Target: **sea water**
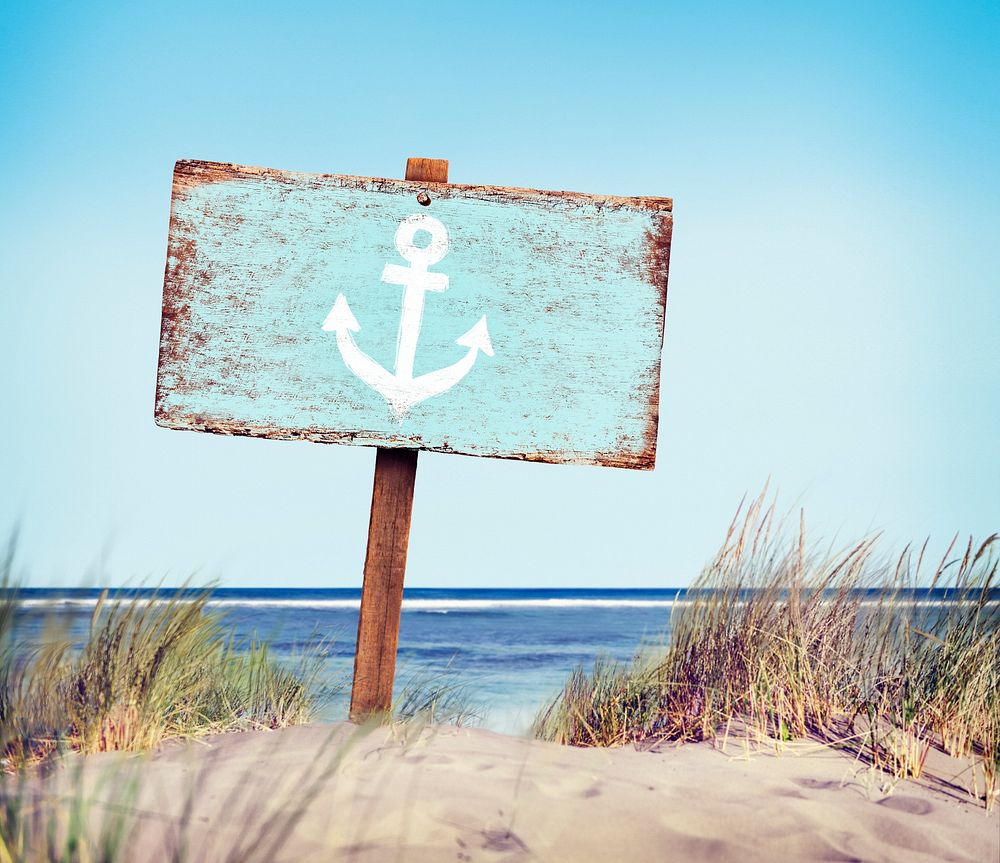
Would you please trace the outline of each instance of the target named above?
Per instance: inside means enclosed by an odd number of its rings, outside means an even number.
[[[574,667],[591,665],[601,655],[623,660],[631,658],[641,644],[664,638],[678,589],[406,589],[404,596],[399,639],[396,686],[397,697],[407,688],[447,683],[461,688],[463,699],[482,715],[481,725],[511,734],[526,731],[536,713],[557,694]],[[321,708],[321,719],[344,719],[347,711],[360,597],[358,589],[258,589],[222,588],[214,591],[208,607],[222,614],[242,643],[252,638],[268,642],[276,658],[291,662],[306,649],[322,640],[328,656],[323,663],[322,681],[336,690]],[[47,625],[82,645],[100,590],[27,588],[21,591],[17,629],[19,637],[28,643],[40,641]],[[147,591],[134,591],[132,601],[142,601]]]
[[[537,712],[556,696],[575,667],[589,668],[599,656],[627,662],[642,647],[654,647],[668,637],[672,612],[691,601],[682,588],[662,589],[407,589],[404,594],[397,661],[396,697],[408,688],[446,684],[461,689],[465,701],[482,715],[481,725],[507,733],[525,733]],[[320,719],[335,720],[346,718],[360,599],[358,589],[259,589],[223,588],[214,590],[208,607],[224,616],[239,642],[266,641],[277,660],[294,664],[303,651],[322,642],[326,654],[318,682],[334,690],[321,707]],[[22,644],[38,643],[48,626],[82,645],[101,590],[28,588],[21,591],[16,630]],[[913,602],[940,606],[951,601],[950,590],[913,591]],[[121,594],[129,601],[145,602],[151,591],[137,590]],[[174,592],[164,589],[159,597],[168,598]],[[872,591],[871,604],[877,602],[877,591]],[[989,603],[1000,602],[1000,591]]]

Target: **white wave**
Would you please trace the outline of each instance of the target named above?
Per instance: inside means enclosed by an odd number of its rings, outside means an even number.
[[[452,611],[511,609],[671,608],[676,605],[681,606],[691,605],[694,600],[682,597],[677,599],[558,598],[484,599],[403,599],[403,611],[445,613]],[[304,599],[223,598],[209,600],[207,605],[212,608],[304,609],[320,610],[359,609],[360,599]],[[50,598],[20,598],[18,604],[24,608],[81,609],[94,608],[98,598]],[[895,604],[910,607],[937,607],[956,604],[957,600],[935,599],[897,599]],[[108,604],[148,603],[148,598],[131,597],[108,600]],[[860,600],[861,607],[877,606],[880,600],[873,598]],[[1000,605],[1000,600],[989,600],[985,604],[989,606]],[[156,604],[167,603],[168,599],[155,599]]]
[[[674,600],[637,600],[553,598],[545,599],[403,599],[403,610],[441,612],[460,610],[482,610],[500,608],[575,608],[626,607],[645,608],[668,607],[674,605]],[[284,599],[213,599],[208,601],[207,606],[215,608],[271,608],[324,609],[356,609],[360,607],[360,599]],[[73,608],[93,608],[97,602],[97,598],[57,598],[35,599],[26,598],[18,601],[22,607]],[[108,600],[107,604],[123,603],[127,604],[146,603],[148,599],[132,597]],[[167,603],[168,599],[155,599],[156,604]]]

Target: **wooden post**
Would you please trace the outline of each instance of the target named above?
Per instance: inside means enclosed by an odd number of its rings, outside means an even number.
[[[402,598],[418,454],[417,450],[379,448],[377,452],[357,639],[350,711],[350,720],[358,722],[391,709]],[[448,160],[408,158],[405,180],[442,183],[448,181]]]

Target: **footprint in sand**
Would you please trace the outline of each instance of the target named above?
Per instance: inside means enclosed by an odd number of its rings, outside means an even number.
[[[894,810],[915,815],[924,815],[928,814],[934,810],[934,806],[929,802],[915,797],[907,796],[891,796],[878,801],[878,805]]]
[[[425,763],[431,765],[453,764],[454,758],[444,755],[430,754],[420,753],[422,754],[407,755],[402,758],[406,763],[417,764]]]
[[[586,799],[598,796],[602,793],[602,784],[596,776],[575,772],[571,773],[561,773],[554,776],[534,775],[528,781],[533,787],[546,796],[565,799],[574,797]]]
[[[484,841],[481,847],[485,850],[501,852],[529,852],[528,846],[518,835],[509,830],[501,829],[497,830],[486,829],[480,832]]]
[[[833,790],[841,787],[841,783],[834,781],[817,780],[809,778],[798,778],[791,780],[801,787],[813,790]]]
[[[799,791],[792,789],[781,789],[777,789],[773,792],[778,796],[793,799],[808,799],[808,796]]]

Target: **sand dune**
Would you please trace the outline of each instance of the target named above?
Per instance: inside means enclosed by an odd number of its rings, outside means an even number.
[[[905,782],[886,797],[870,772],[842,754],[810,746],[745,757],[739,745],[722,752],[701,744],[659,751],[570,749],[471,729],[410,727],[361,731],[343,724],[220,736],[201,743],[170,746],[148,759],[113,755],[86,758],[86,772],[98,798],[119,804],[130,794],[128,775],[139,780],[138,798],[127,807],[142,818],[129,841],[129,860],[167,860],[181,847],[187,860],[338,861],[710,861],[1000,861],[1000,816],[977,807],[960,791],[963,780],[938,773],[936,784]]]

